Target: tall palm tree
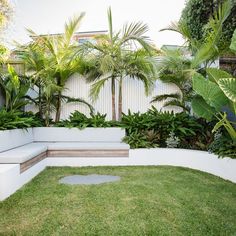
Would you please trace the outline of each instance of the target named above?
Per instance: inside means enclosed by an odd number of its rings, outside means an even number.
[[[90,94],[93,100],[97,98],[101,89],[107,81],[111,81],[112,107],[112,119],[116,121],[116,81],[119,81],[120,100],[119,105],[120,103],[119,113],[121,113],[121,108],[122,104],[121,100],[122,96],[121,91],[123,78],[130,73],[131,76],[143,80],[147,88],[151,84],[149,75],[144,76],[145,70],[153,68],[150,65],[146,66],[148,63],[147,57],[142,56],[142,66],[140,65],[141,61],[141,55],[139,52],[132,54],[132,48],[140,47],[144,49],[149,53],[152,49],[150,39],[145,34],[148,30],[148,26],[140,22],[128,24],[124,25],[122,30],[114,33],[111,8],[108,9],[108,23],[109,29],[107,35],[102,35],[98,37],[96,43],[89,42],[84,45],[84,49],[87,54],[88,65],[84,72],[88,82],[94,82],[91,89]],[[145,69],[142,73],[139,69]],[[138,71],[133,71],[135,67]],[[134,62],[136,62],[136,68]]]
[[[78,29],[82,20],[84,16],[84,12],[77,17],[75,17],[65,24],[64,33],[61,35],[52,36],[40,37],[45,46],[48,53],[50,64],[47,69],[47,71],[56,81],[56,85],[62,88],[62,89],[58,91],[56,95],[57,99],[56,106],[56,111],[55,122],[58,122],[60,119],[61,109],[63,97],[62,93],[65,88],[65,85],[67,81],[74,73],[78,72],[80,67],[81,59],[78,55],[79,49],[78,43],[73,40],[74,35]]]
[[[43,96],[42,94],[43,86],[46,86],[47,80],[47,76],[45,72],[45,70],[49,61],[48,60],[47,56],[45,53],[45,49],[44,45],[40,42],[39,38],[27,45],[18,45],[18,50],[17,48],[16,53],[20,59],[24,62],[25,68],[26,71],[31,80],[33,86],[36,85],[38,89],[38,102],[34,101],[38,106],[39,110],[39,114],[40,118],[43,118]],[[34,33],[33,32],[29,30],[30,33]]]
[[[80,48],[77,43],[73,41],[74,35],[84,14],[70,20],[68,24],[65,24],[65,31],[63,35],[50,36],[52,35],[42,36],[35,34],[32,30],[28,30],[33,38],[33,42],[25,46],[18,46],[17,54],[22,59],[26,66],[27,73],[32,80],[33,84],[37,86],[38,90],[38,98],[32,99],[37,106],[38,104],[40,115],[45,117],[47,113],[46,119],[49,120],[49,117],[52,111],[56,111],[55,121],[58,122],[60,119],[62,101],[69,102],[80,102],[88,106],[91,112],[93,112],[93,107],[81,98],[73,98],[62,94],[65,89],[65,85],[70,76],[79,71],[80,66],[84,64],[80,55]]]

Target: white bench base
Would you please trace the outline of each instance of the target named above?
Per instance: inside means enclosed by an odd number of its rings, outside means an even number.
[[[0,164],[0,200],[4,200],[43,170],[47,166],[70,166],[74,167],[89,166],[137,166],[141,165],[145,166],[152,165],[166,165],[184,167],[198,170],[212,174],[233,182],[236,183],[236,159],[232,159],[228,158],[220,159],[215,155],[200,151],[177,149],[157,148],[153,149],[140,149],[130,150],[129,158],[113,157],[107,157],[103,158],[99,157],[48,157],[35,165],[21,174],[20,173],[20,164]]]

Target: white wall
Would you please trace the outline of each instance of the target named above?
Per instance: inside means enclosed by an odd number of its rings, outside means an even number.
[[[176,92],[177,87],[173,84],[165,84],[160,81],[156,81],[155,87],[152,92],[147,98],[145,95],[144,88],[142,82],[128,78],[124,80],[123,87],[123,112],[127,113],[129,108],[133,112],[145,112],[153,105],[160,110],[162,107],[163,103],[159,102],[154,104],[150,104],[153,96],[168,93]],[[94,106],[95,110],[101,113],[106,113],[109,120],[112,116],[111,111],[111,95],[110,82],[107,82],[101,92],[98,100],[94,103],[92,103],[89,97],[89,93],[90,85],[86,83],[84,78],[83,78],[78,75],[73,75],[68,81],[66,85],[67,89],[65,92],[65,95],[82,98],[89,102]],[[78,110],[88,115],[90,110],[84,105],[77,103],[71,103],[69,104],[64,104],[61,115],[61,119],[66,119],[74,110]],[[162,109],[165,110],[172,110],[179,111],[176,107]]]

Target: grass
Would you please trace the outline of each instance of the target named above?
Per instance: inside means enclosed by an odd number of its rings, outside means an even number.
[[[0,203],[0,235],[110,235],[205,235],[236,235],[236,184],[202,172],[182,168],[162,166],[164,167],[105,167],[71,168],[67,167],[59,168],[48,168],[15,194],[6,200]],[[90,173],[120,175],[122,181],[107,184],[84,186],[71,186],[59,184],[58,180],[62,177],[73,174],[92,174]]]

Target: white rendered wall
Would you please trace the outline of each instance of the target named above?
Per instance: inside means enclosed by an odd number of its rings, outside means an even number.
[[[37,128],[33,128],[33,132],[34,142],[119,142],[117,143],[122,142],[122,140],[125,136],[125,130],[120,128],[86,128],[82,130],[75,128],[52,127],[39,127]]]
[[[1,152],[20,146],[25,145],[25,144],[33,142],[32,128],[27,128],[29,129],[17,129],[0,131],[0,152]]]
[[[45,169],[46,165],[46,160],[44,159],[26,171],[21,174],[20,173],[20,165],[18,164],[0,164],[0,201],[4,200],[5,199],[14,193],[19,189],[25,184],[29,182],[30,180],[36,176],[42,171]]]
[[[167,165],[174,166],[185,167],[198,170],[212,174],[233,182],[236,183],[236,159],[227,158],[219,159],[216,155],[201,151],[179,149],[157,148],[152,149],[136,149],[130,150],[129,157],[127,158],[120,158],[116,157],[112,158],[69,158],[71,157],[63,158],[47,158],[47,166],[137,166],[141,165],[145,166],[152,165]]]
[[[215,155],[200,151],[178,149],[158,148],[153,149],[140,149],[130,150],[130,154],[128,158],[110,157],[101,158],[97,157],[92,158],[88,157],[60,157],[46,158],[21,174],[20,173],[20,164],[0,164],[0,201],[5,199],[11,195],[43,170],[47,166],[72,166],[74,167],[89,166],[150,166],[167,165],[172,166],[185,167],[198,170],[212,174],[233,182],[236,183],[236,159],[224,158],[220,159]]]

